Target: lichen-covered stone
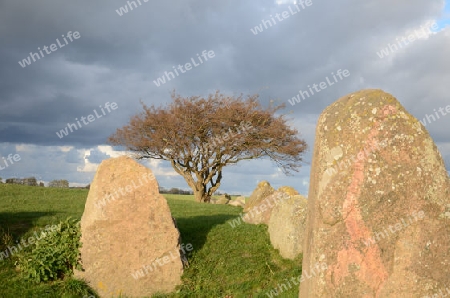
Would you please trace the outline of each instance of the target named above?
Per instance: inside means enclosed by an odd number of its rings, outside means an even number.
[[[232,206],[241,207],[245,207],[245,197],[241,196],[239,196],[233,200],[230,200],[228,204]]]
[[[393,96],[380,90],[363,90],[343,97],[325,109],[319,118],[316,133],[308,200],[308,211],[303,260],[303,268],[309,268],[321,258],[329,265],[327,270],[301,283],[299,297],[422,297],[436,293],[450,284],[450,222],[446,215],[446,207],[450,202],[450,180],[440,153],[423,125],[406,111]]]
[[[281,257],[289,259],[294,259],[303,252],[303,245],[307,211],[307,202],[306,198],[300,195],[293,195],[282,203],[274,206],[271,212],[270,219],[268,225],[268,230],[270,237],[270,241],[274,248],[279,250]]]
[[[251,224],[268,224],[269,222],[272,210],[275,206],[279,204],[283,204],[286,200],[290,198],[290,196],[283,192],[275,191],[248,210],[248,211],[243,217],[244,222]]]
[[[215,200],[215,204],[228,204],[230,202],[231,198],[232,197],[227,194],[225,194],[220,196],[216,199]]]
[[[172,292],[181,282],[181,276],[183,272],[183,266],[179,243],[180,235],[176,227],[168,205],[164,197],[159,194],[157,182],[151,171],[128,157],[120,157],[106,160],[101,163],[91,185],[81,222],[82,240],[81,256],[84,272],[76,271],[76,277],[85,279],[103,297],[117,297],[121,294],[130,297],[138,297],[149,296],[157,292]]]
[[[298,191],[293,188],[294,187],[286,186],[282,186],[278,188],[277,191],[286,193],[287,194],[290,196],[299,195]]]
[[[269,182],[265,181],[261,181],[257,186],[249,198],[245,206],[244,211],[245,212],[247,212],[252,208],[257,205],[263,200],[270,195],[275,191],[273,187],[271,186]]]
[[[238,201],[244,205],[245,205],[246,199],[244,196],[239,196],[234,200]]]
[[[299,194],[294,188],[287,186],[282,186],[272,193],[266,197],[260,196],[259,201],[255,202],[253,206],[247,210],[246,214],[243,218],[244,222],[251,224],[269,224],[270,219],[272,210],[276,205],[281,204],[291,197]],[[268,194],[272,191],[265,183],[262,187],[266,187]],[[254,193],[261,190],[257,188]]]

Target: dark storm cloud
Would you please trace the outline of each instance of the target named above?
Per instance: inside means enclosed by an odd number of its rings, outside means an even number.
[[[93,148],[105,143],[109,135],[128,122],[131,116],[141,111],[140,98],[148,105],[170,103],[170,90],[175,88],[182,96],[205,95],[218,89],[230,95],[259,93],[261,102],[266,106],[271,98],[287,105],[283,112],[288,114],[313,150],[316,119],[324,108],[342,96],[362,88],[381,88],[397,97],[407,110],[419,119],[448,104],[448,87],[450,61],[447,57],[450,44],[449,30],[418,41],[381,60],[376,53],[410,30],[442,15],[444,4],[443,0],[423,1],[365,1],[347,0],[338,2],[313,0],[311,6],[255,35],[250,30],[276,14],[288,10],[288,5],[275,6],[274,1],[217,1],[195,0],[172,2],[147,2],[120,17],[115,11],[128,3],[121,0],[93,2],[41,0],[27,3],[9,0],[0,2],[0,142],[23,143],[40,152],[40,162],[48,165],[46,169],[35,162],[36,172],[61,174],[61,164],[67,163],[68,176],[86,183],[86,173],[77,171],[84,166],[82,149],[92,150],[88,160],[96,163],[110,155]],[[339,69],[349,69],[351,76],[293,106],[287,102],[309,85],[320,82]],[[230,171],[242,176],[239,181],[227,180],[224,186],[236,183],[235,188],[253,190],[258,168],[262,176],[281,181],[272,165],[262,166],[250,166],[246,177],[245,169],[231,167]],[[214,58],[158,87],[152,82],[175,66],[186,63],[205,50],[214,50]],[[69,31],[78,31],[81,37],[24,68],[18,62],[45,45],[49,46]],[[55,134],[107,102],[117,102],[118,109],[61,138]],[[426,126],[435,141],[448,145],[450,137],[446,128],[450,123],[450,115]],[[161,177],[163,182],[185,183],[178,177]],[[296,177],[301,180],[309,176],[306,166]],[[15,148],[5,144],[0,153],[7,154]],[[72,146],[67,152],[50,146]],[[164,171],[171,168],[163,162],[160,166]],[[310,161],[310,151],[305,154],[305,161]]]
[[[342,4],[313,1],[313,5],[257,35],[253,35],[249,30],[271,15],[286,10],[286,6],[274,6],[271,1],[258,5],[254,3],[222,2],[214,4],[206,1],[194,1],[177,5],[161,3],[146,3],[121,17],[114,11],[127,2],[119,1],[92,4],[87,2],[72,4],[46,1],[28,5],[5,2],[5,22],[17,30],[15,35],[5,32],[6,39],[11,42],[11,46],[16,75],[21,77],[22,86],[29,81],[36,83],[33,89],[46,87],[63,93],[75,90],[82,84],[93,84],[79,79],[68,86],[67,81],[72,81],[70,74],[62,76],[50,66],[58,56],[84,65],[97,64],[118,75],[99,74],[97,83],[102,85],[117,79],[121,71],[133,71],[144,76],[147,85],[140,87],[164,96],[152,98],[158,102],[168,102],[167,89],[155,90],[152,81],[176,65],[184,63],[201,51],[212,49],[217,53],[215,59],[190,72],[167,83],[166,88],[177,88],[184,93],[202,92],[207,85],[209,89],[243,90],[254,93],[264,86],[269,86],[268,97],[290,98],[307,85],[319,81],[339,68],[349,68],[353,75],[347,83],[335,87],[315,96],[314,101],[305,102],[303,111],[317,110],[335,99],[331,94],[342,94],[352,91],[360,71],[355,67],[376,50],[370,46],[362,47],[374,31],[383,32],[393,28],[401,29],[436,13],[440,6],[421,3],[416,6],[408,5],[406,16],[404,6],[381,1],[377,4],[360,3],[348,0],[344,9]],[[41,46],[51,43],[69,30],[81,32],[81,38],[22,70],[16,62]],[[56,115],[64,115],[64,109],[55,106],[53,115],[44,118],[63,124]],[[38,71],[47,71],[46,77],[57,84],[40,81]],[[87,101],[102,104],[97,99],[76,98],[80,104]],[[72,120],[81,113],[73,109]],[[69,137],[64,142],[80,142]],[[43,135],[40,142],[50,141]],[[10,90],[19,90],[18,85]],[[21,15],[17,19],[10,15]],[[56,97],[57,102],[65,103]],[[23,133],[24,142],[27,135]]]

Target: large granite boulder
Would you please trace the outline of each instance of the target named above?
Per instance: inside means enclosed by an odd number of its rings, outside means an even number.
[[[75,273],[78,278],[84,278],[103,297],[109,297],[123,295],[134,297],[150,296],[157,292],[170,292],[174,290],[176,285],[181,284],[181,277],[183,270],[183,264],[180,252],[180,235],[176,227],[166,200],[159,192],[158,184],[151,171],[128,157],[120,157],[106,160],[101,163],[92,182],[81,221],[82,241],[81,257],[84,271]]]
[[[282,192],[290,196],[292,196],[299,195],[298,191],[293,188],[294,187],[286,186],[282,186],[277,189],[278,192]]]
[[[217,199],[216,197],[213,201],[213,204],[228,204],[230,202],[231,198],[231,196],[227,194],[222,194],[224,195],[220,195]]]
[[[228,202],[228,205],[238,207],[244,207],[245,205],[240,203],[239,201],[231,200]]]
[[[240,207],[245,207],[245,197],[241,196],[239,196],[233,200],[230,200],[228,204],[233,206]]]
[[[294,188],[287,186],[282,186],[277,190],[272,193],[268,196],[258,202],[251,208],[247,212],[243,217],[244,222],[251,224],[268,224],[270,219],[272,210],[276,205],[281,204],[292,196],[299,194]]]
[[[325,109],[319,118],[316,133],[308,200],[308,211],[302,268],[310,268],[319,261],[327,262],[327,269],[301,283],[299,297],[305,298],[318,297],[420,297],[433,295],[450,284],[450,222],[446,207],[450,202],[450,181],[439,151],[423,125],[406,111],[393,96],[380,90],[364,90],[343,97]]]
[[[271,212],[270,219],[268,223],[268,230],[270,237],[270,241],[274,248],[279,250],[281,257],[289,259],[294,259],[303,252],[303,245],[307,211],[307,202],[306,198],[300,195],[293,195],[282,203],[274,206]]]
[[[240,202],[241,203],[245,205],[246,201],[246,198],[245,197],[241,195],[242,196],[238,196],[235,200]]]
[[[261,181],[257,186],[249,198],[244,208],[244,212],[247,212],[252,208],[257,205],[267,197],[272,194],[275,190],[270,184],[269,182],[265,181]]]

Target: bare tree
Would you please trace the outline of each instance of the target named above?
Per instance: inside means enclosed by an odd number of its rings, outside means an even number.
[[[212,194],[219,188],[222,177],[222,171],[225,166],[246,160],[268,157],[273,161],[287,174],[298,169],[302,160],[301,155],[307,148],[306,142],[298,137],[298,131],[288,126],[284,115],[274,115],[285,105],[275,106],[271,105],[265,109],[259,103],[257,93],[244,99],[242,95],[236,97],[223,95],[218,91],[205,98],[198,96],[184,98],[174,92],[170,95],[174,101],[166,107],[147,106],[141,102],[144,111],[132,117],[129,123],[115,132],[108,140],[111,144],[123,146],[128,150],[135,152],[138,159],[146,158],[168,160],[178,174],[182,175],[189,186],[193,191],[197,202],[209,202]]]

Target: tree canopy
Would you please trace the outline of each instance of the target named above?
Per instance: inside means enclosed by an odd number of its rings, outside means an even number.
[[[222,171],[225,166],[246,160],[268,157],[280,167],[285,174],[289,174],[293,171],[298,171],[302,159],[301,155],[307,148],[306,142],[298,137],[298,131],[288,125],[285,116],[276,114],[284,105],[263,108],[259,102],[257,94],[246,97],[241,96],[227,96],[217,91],[209,95],[205,98],[200,96],[183,97],[173,91],[171,95],[173,102],[165,107],[148,106],[141,102],[143,108],[142,112],[132,117],[127,125],[117,130],[108,140],[113,145],[123,146],[128,150],[135,152],[140,160],[145,158],[167,160],[178,174],[182,175],[193,191],[197,201],[208,202],[212,194],[219,188],[222,177]]]
[[[48,187],[63,188],[69,188],[69,182],[66,180],[60,179],[62,180],[53,180],[49,182]]]

